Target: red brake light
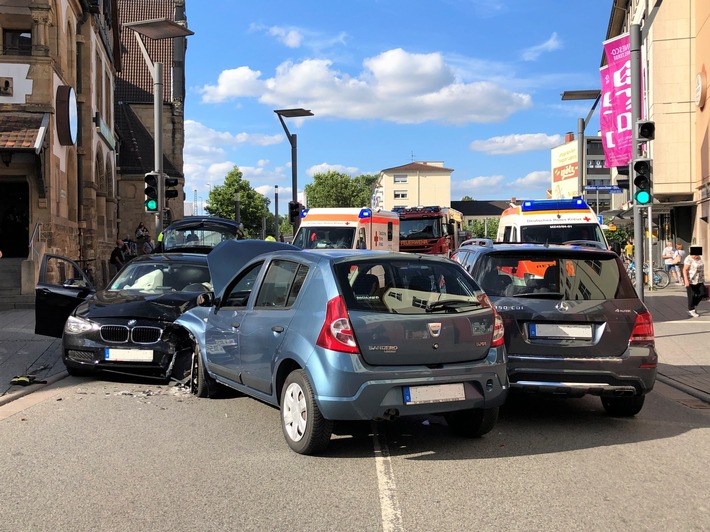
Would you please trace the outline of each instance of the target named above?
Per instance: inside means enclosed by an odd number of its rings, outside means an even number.
[[[630,344],[641,344],[654,343],[655,341],[653,325],[651,314],[647,311],[637,314],[630,338]]]
[[[329,300],[327,304],[325,321],[322,327],[318,338],[316,344],[321,347],[331,350],[348,353],[359,354],[359,349],[356,343],[343,298],[341,295]]]
[[[503,345],[504,341],[504,326],[503,321],[500,315],[493,308],[494,312],[494,325],[493,336],[492,340],[491,347],[499,347]]]

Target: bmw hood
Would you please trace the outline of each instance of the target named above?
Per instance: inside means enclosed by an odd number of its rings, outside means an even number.
[[[87,319],[108,318],[125,318],[146,319],[171,322],[178,318],[183,313],[196,305],[197,294],[193,292],[172,292],[164,294],[137,294],[124,291],[114,291],[104,290],[96,293],[94,297],[80,304],[75,311],[76,315]]]

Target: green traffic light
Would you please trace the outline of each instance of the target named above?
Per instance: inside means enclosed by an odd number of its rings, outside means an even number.
[[[147,211],[157,211],[157,201],[154,199],[149,199],[145,201],[144,205]]]
[[[650,203],[651,199],[650,193],[645,190],[641,190],[636,192],[635,197],[636,203],[641,205],[645,205],[649,203]]]

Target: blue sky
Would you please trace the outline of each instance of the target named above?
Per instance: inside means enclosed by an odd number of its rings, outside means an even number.
[[[210,186],[219,185],[234,165],[238,166],[251,186],[271,199],[273,212],[274,186],[279,186],[279,213],[284,215],[291,193],[291,149],[274,109],[310,108],[314,117],[286,120],[290,132],[297,134],[299,191],[318,173],[334,170],[354,175],[372,173],[414,161],[441,161],[452,170],[452,201],[467,195],[477,199],[543,198],[550,185],[550,148],[563,143],[566,131],[577,132],[577,119],[587,117],[592,101],[560,101],[563,90],[600,89],[599,69],[612,1],[565,2],[558,0],[321,0],[236,2],[232,0],[187,1],[188,27],[196,33],[187,40],[184,171],[187,201],[206,202]],[[597,135],[598,119],[596,112],[585,133]]]

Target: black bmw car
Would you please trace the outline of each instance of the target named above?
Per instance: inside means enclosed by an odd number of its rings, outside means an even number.
[[[181,380],[189,373],[189,362],[182,361],[173,348],[160,339],[165,327],[194,305],[199,293],[212,290],[206,254],[188,253],[165,253],[139,256],[125,265],[105,290],[96,291],[88,278],[74,261],[55,255],[44,255],[36,290],[35,311],[35,333],[62,338],[64,363],[70,375],[84,375],[97,371],[108,371]]]

